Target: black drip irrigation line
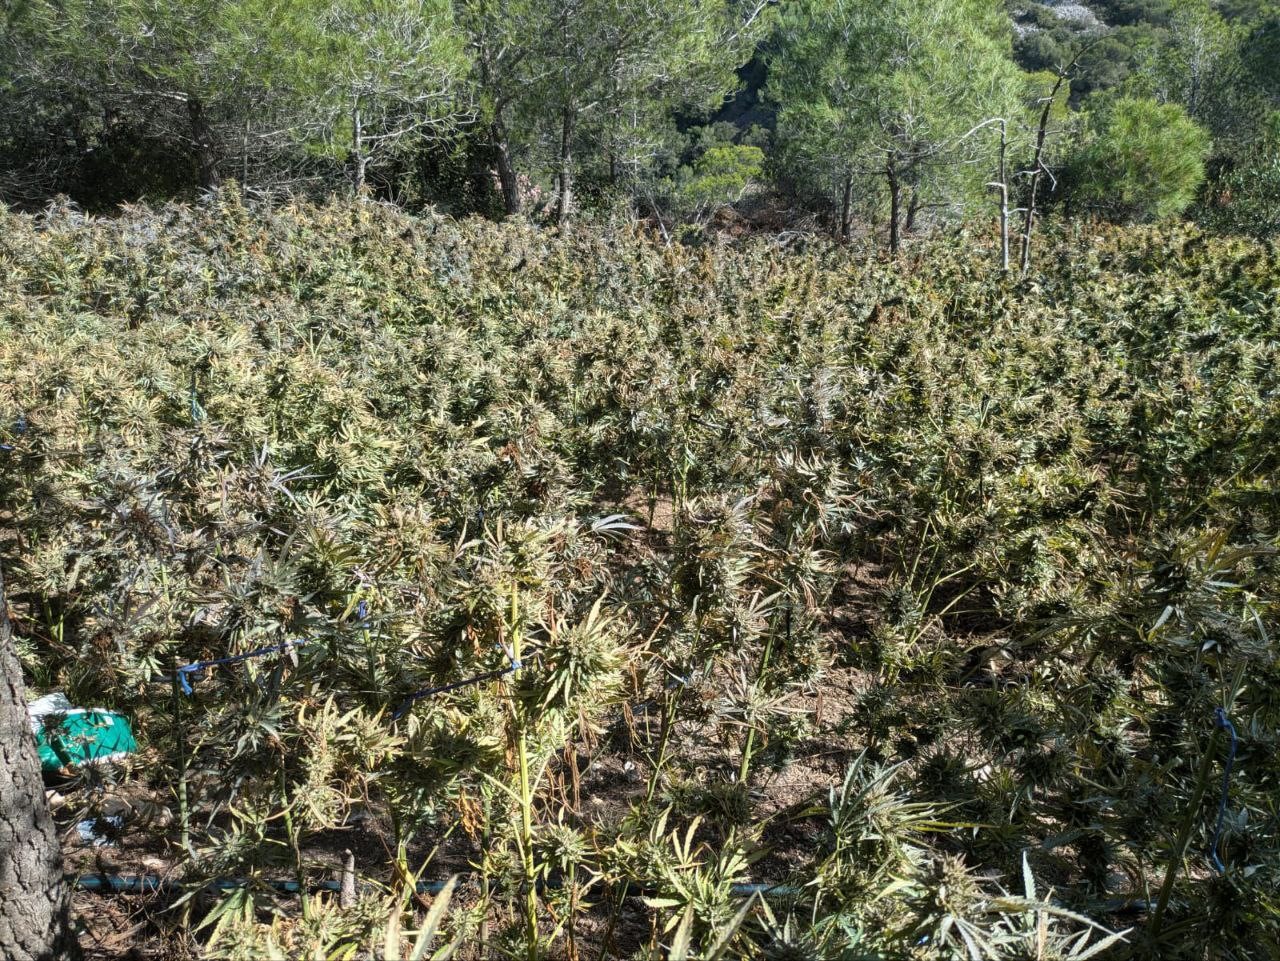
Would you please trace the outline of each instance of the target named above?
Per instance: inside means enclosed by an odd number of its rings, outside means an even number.
[[[176,893],[186,889],[182,881],[153,875],[123,875],[91,874],[75,878],[75,887],[80,890],[107,895],[123,895],[157,893]],[[267,888],[278,894],[296,896],[300,890],[299,882],[292,880],[267,880],[255,881],[244,878],[213,879],[200,886],[201,890],[220,892],[257,886]],[[801,897],[805,889],[791,885],[746,883],[731,886],[731,895],[736,898],[762,897],[784,899]],[[1100,902],[1095,906],[1107,914],[1129,914],[1153,911],[1155,902],[1145,899],[1115,898]],[[414,890],[421,895],[437,895],[448,886],[448,880],[418,881]],[[621,887],[624,897],[653,896],[654,890],[627,880],[614,888]],[[307,885],[308,892],[340,892],[342,882],[333,880],[318,880]],[[557,879],[538,883],[539,890],[561,888],[562,882]],[[471,873],[458,878],[475,878]]]
[[[75,878],[75,887],[80,890],[103,894],[175,893],[188,888],[181,880],[153,875],[127,875],[89,874]],[[266,887],[279,894],[297,895],[301,888],[299,882],[291,880],[253,880],[245,878],[227,878],[208,881],[199,886],[201,890],[224,891],[255,887]],[[760,884],[739,884],[732,887],[733,896],[743,898],[758,895],[772,897],[799,897],[804,889],[795,886]],[[438,894],[447,886],[448,880],[418,881],[414,888],[418,894]],[[308,891],[341,891],[341,881],[322,880],[307,884]],[[626,896],[639,896],[653,894],[652,890],[631,882],[623,882]],[[540,882],[539,888],[561,888],[561,881]],[[476,875],[461,875],[460,878],[470,878]]]
[[[191,679],[213,667],[231,665],[304,646],[311,642],[314,638],[290,639],[278,644],[261,647],[245,652],[214,659],[186,664],[175,669],[178,684],[185,695],[191,697],[194,692]],[[508,659],[505,667],[450,683],[421,689],[407,695],[390,716],[393,722],[403,717],[415,703],[423,699],[499,678],[519,671],[523,665],[504,644],[499,643],[499,647]],[[360,600],[357,607],[357,624],[363,627],[368,623],[368,609],[365,600]],[[157,677],[156,681],[171,681],[172,679]]]

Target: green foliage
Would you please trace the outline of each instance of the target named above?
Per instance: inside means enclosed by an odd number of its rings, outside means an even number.
[[[736,85],[735,69],[749,59],[765,22],[766,6],[742,8],[722,0],[573,0],[569,3],[528,0],[495,4],[469,1],[460,5],[460,21],[473,51],[474,73],[485,119],[496,145],[518,159],[541,186],[560,220],[573,205],[574,183],[585,173],[584,184],[636,190],[651,184],[654,174],[668,158],[677,115],[698,116],[719,105]]]
[[[1243,44],[1243,51],[1251,76],[1274,106],[1280,104],[1280,11],[1274,11],[1254,24]]]
[[[794,179],[806,179],[833,204],[854,179],[861,187],[881,178],[892,195],[907,187],[917,189],[920,202],[945,206],[963,202],[982,182],[969,175],[964,162],[976,149],[970,129],[986,120],[1010,114],[1021,82],[1011,59],[1008,21],[999,5],[989,1],[941,2],[830,3],[825,0],[806,0],[787,6],[769,73],[768,94],[778,106],[778,140]],[[870,209],[882,211],[885,194],[877,190]]]
[[[310,956],[369,946],[542,957],[609,949],[643,957],[1082,957],[1120,931],[1136,956],[1253,959],[1277,948],[1277,658],[1280,265],[1273,247],[1178,226],[1053,228],[1040,273],[1025,283],[996,276],[989,241],[965,231],[921,244],[911,271],[820,242],[665,245],[627,227],[542,232],[526,224],[408,216],[382,203],[249,204],[228,188],[202,202],[93,219],[63,204],[39,216],[0,215],[0,484],[1,552],[22,652],[50,687],[127,713],[147,753],[130,786],[174,802],[178,824],[156,827],[194,892],[210,877],[248,877],[208,915],[193,892],[189,933],[230,956]],[[327,877],[333,840],[363,835],[360,896],[345,910],[319,892],[293,904],[268,894],[266,879]],[[1216,875],[1207,856],[1216,796],[1192,806],[1199,771],[1222,774],[1211,723],[1222,705],[1241,733]],[[289,652],[204,671],[174,714],[170,666],[307,637]],[[417,922],[411,882],[459,871],[473,875],[447,911]],[[1168,875],[1173,893],[1159,931],[1147,905]],[[419,700],[390,718],[413,691],[484,678]],[[1169,876],[1184,822],[1188,866]],[[745,883],[779,885],[767,899],[742,897]]]
[[[1097,106],[1090,116],[1088,138],[1071,164],[1076,193],[1084,205],[1118,219],[1157,220],[1176,216],[1191,206],[1205,178],[1205,162],[1211,147],[1209,135],[1176,104],[1160,104],[1152,100],[1126,97]]]
[[[1125,26],[1143,23],[1162,26],[1167,24],[1172,14],[1174,3],[1170,0],[1100,0],[1096,4],[1097,13],[1106,23],[1118,26]]]
[[[724,0],[199,0],[175,6],[158,0],[28,0],[7,5],[0,40],[0,200],[31,212],[63,194],[96,213],[141,200],[189,199],[232,179],[254,194],[319,198],[352,190],[417,211],[429,206],[455,214],[522,215],[562,223],[574,209],[602,222],[646,218],[670,238],[703,239],[712,211],[737,199],[753,198],[716,224],[717,231],[824,226],[850,241],[886,232],[895,251],[902,235],[965,220],[989,221],[998,166],[996,130],[1005,130],[1005,178],[1014,207],[1025,198],[1036,115],[1027,109],[1026,78],[1070,73],[1068,118],[1055,115],[1043,161],[1056,181],[1036,187],[1038,206],[1098,210],[1097,169],[1061,179],[1059,151],[1083,124],[1082,104],[1135,98],[1180,107],[1212,136],[1212,195],[1239,196],[1245,171],[1267,178],[1258,153],[1267,118],[1280,104],[1277,12],[1265,0],[1103,0],[1093,5],[986,0],[733,2]],[[1264,200],[1253,227],[1198,207],[1203,224],[1264,234],[1269,230]],[[1140,210],[1112,209],[1113,216],[1156,216],[1139,197]]]
[[[758,181],[763,173],[764,151],[758,146],[723,144],[709,147],[698,157],[691,167],[681,167],[670,187],[673,211],[682,219],[694,222],[703,220],[719,208],[739,202]]]
[[[411,143],[435,140],[465,116],[463,81],[469,66],[448,0],[379,0],[373,3],[333,0],[322,8],[307,0],[285,4],[271,0],[260,13],[259,23],[271,23],[270,32],[259,41],[281,58],[275,81],[289,88],[292,101],[291,134],[304,150],[323,150],[339,161],[349,156],[361,188],[368,164]]]
[[[350,151],[358,164],[370,154],[385,154],[412,134],[441,130],[460,111],[456,99],[465,62],[447,0],[380,0],[374,4],[314,3],[307,0],[205,0],[177,5],[138,0],[59,4],[39,0],[27,6],[2,42],[7,55],[4,73],[16,94],[0,112],[0,152],[5,154],[9,183],[0,185],[6,198],[28,200],[70,188],[96,205],[109,206],[151,190],[168,194],[195,187],[208,188],[228,178],[267,188],[307,183],[315,177],[334,184]],[[41,134],[53,141],[34,155],[31,140]],[[362,139],[353,134],[357,119],[364,123]]]
[[[1228,162],[1226,169],[1214,179],[1206,204],[1199,217],[1217,229],[1265,238],[1280,235],[1280,112],[1273,114],[1269,129],[1239,157]]]

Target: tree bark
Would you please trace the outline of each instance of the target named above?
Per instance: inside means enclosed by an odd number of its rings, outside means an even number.
[[[72,961],[79,958],[79,949],[70,924],[70,888],[65,882],[59,841],[46,801],[36,748],[30,729],[21,667],[12,638],[3,581],[0,571],[0,956],[9,961]]]
[[[187,96],[187,106],[191,135],[198,167],[199,183],[203,189],[214,189],[220,184],[221,179],[212,132],[205,117],[203,103],[197,96]]]
[[[1061,71],[1050,94],[1044,103],[1039,121],[1031,171],[1031,179],[1027,204],[1025,209],[1021,243],[1020,267],[1022,276],[1026,277],[1030,268],[1030,249],[1035,218],[1038,189],[1044,170],[1043,157],[1049,120],[1053,104],[1060,89],[1067,76],[1066,71]]]
[[[566,108],[562,113],[562,123],[559,168],[559,195],[557,205],[557,224],[563,227],[567,222],[572,202],[572,176],[571,163],[572,111]]]
[[[841,210],[840,233],[843,240],[848,241],[851,235],[851,214],[853,183],[853,177],[851,173],[845,173]]]
[[[491,135],[495,151],[495,159],[506,215],[515,215],[520,213],[522,204],[518,186],[517,176],[511,160],[509,138],[502,124],[494,123],[491,128]]]
[[[922,205],[918,187],[912,187],[908,204],[904,229],[905,234],[911,234],[915,231],[917,217]]]
[[[1009,197],[1007,173],[1007,121],[1000,120],[1000,142],[998,180],[995,185],[1000,197],[999,217],[1000,221],[1001,256],[1001,268],[1003,273],[1007,273],[1010,265],[1009,220]]]
[[[358,102],[352,109],[352,157],[354,166],[352,175],[354,192],[357,197],[362,194],[366,186],[368,158],[364,148],[362,117]]]
[[[891,205],[889,231],[890,255],[896,258],[899,252],[900,246],[901,185],[898,179],[893,156],[887,157],[885,172],[889,187]]]

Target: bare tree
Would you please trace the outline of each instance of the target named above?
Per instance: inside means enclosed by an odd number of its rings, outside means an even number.
[[[987,185],[998,191],[999,201],[999,220],[1001,251],[1001,271],[1007,273],[1010,266],[1009,207],[1009,190],[1007,168],[1008,134],[1007,121],[1002,118],[998,121],[1000,133],[997,179]]]
[[[1023,210],[1023,222],[1021,236],[1020,265],[1021,274],[1024,278],[1030,270],[1030,256],[1032,236],[1037,211],[1038,193],[1044,176],[1052,176],[1045,163],[1046,144],[1053,107],[1064,84],[1069,81],[1080,61],[1100,40],[1096,39],[1081,48],[1070,63],[1057,69],[1055,82],[1049,94],[1039,101],[1041,107],[1031,165],[1024,173],[1030,176],[1027,202]]]
[[[1030,181],[1021,237],[1021,250],[1020,263],[1022,276],[1026,276],[1030,268],[1030,254],[1032,234],[1035,222],[1039,187],[1043,176],[1048,170],[1044,163],[1044,157],[1049,121],[1053,104],[1068,75],[1064,70],[1060,70],[1054,85],[1049,95],[1042,99],[1042,108],[1038,124],[1034,151],[1030,168]]]

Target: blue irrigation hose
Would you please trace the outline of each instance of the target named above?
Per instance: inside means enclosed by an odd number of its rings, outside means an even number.
[[[1215,708],[1215,727],[1228,731],[1230,739],[1227,758],[1224,768],[1221,793],[1215,826],[1210,847],[1212,862],[1219,873],[1225,873],[1226,868],[1219,855],[1219,843],[1229,797],[1229,783],[1236,756],[1238,741],[1237,732],[1223,707]]]
[[[216,659],[188,664],[177,669],[177,677],[184,694],[191,697],[193,690],[187,675],[197,673],[211,667],[231,664],[302,646],[309,642],[306,638],[286,641],[282,643],[263,647],[247,652]]]
[[[391,715],[392,722],[398,720],[406,714],[415,703],[425,698],[463,688],[518,672],[523,666],[521,662],[515,658],[513,652],[503,644],[498,644],[500,648],[507,657],[508,663],[505,667],[461,680],[446,684],[422,689],[408,695]]]
[[[509,662],[506,667],[450,683],[418,690],[405,697],[391,716],[392,721],[398,720],[408,712],[415,703],[423,699],[515,673],[522,669],[522,664],[505,645],[498,644]],[[209,668],[233,664],[306,645],[311,639],[301,638],[259,648],[246,652],[215,659],[192,663],[176,668],[177,679],[183,693],[190,698],[194,692],[189,676],[193,676]],[[368,606],[363,598],[357,605],[357,623],[363,627],[368,624]]]
[[[25,434],[28,430],[28,425],[25,414],[20,414],[14,427],[15,432],[20,435]],[[0,451],[10,452],[15,449],[13,445],[0,443]]]

